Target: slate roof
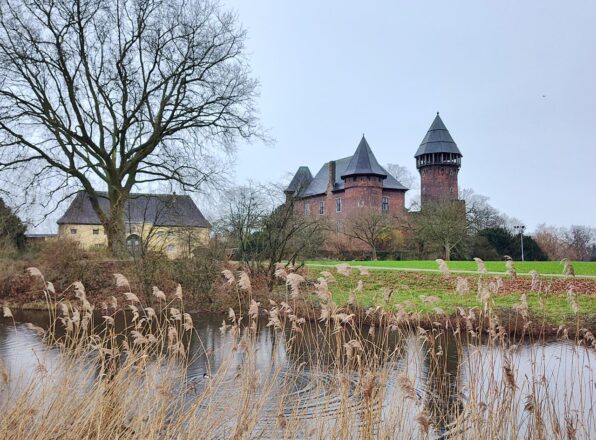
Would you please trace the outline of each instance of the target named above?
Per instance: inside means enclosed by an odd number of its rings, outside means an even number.
[[[310,184],[313,179],[312,175],[309,168],[305,166],[298,167],[298,169],[287,188],[286,188],[285,192],[298,193],[306,188]]]
[[[376,175],[386,179],[388,174],[378,163],[363,134],[361,140],[345,171],[340,174],[342,178],[350,176],[361,175]]]
[[[450,134],[448,130],[437,112],[436,116],[418,149],[415,155],[417,157],[425,154],[436,153],[453,153],[462,155],[456,144]]]
[[[383,181],[383,188],[404,191],[409,190],[403,185],[381,166],[378,163],[366,141],[363,137],[354,155],[335,160],[335,167],[336,167],[333,191],[340,191],[344,189],[344,181],[342,176],[353,175],[354,170],[362,171],[364,168],[351,168],[352,161],[356,165],[364,164],[366,167],[366,161],[362,162],[360,158],[353,160],[355,156],[359,156],[359,150],[369,156],[368,166],[370,170],[364,174],[372,174],[386,177]],[[326,193],[329,176],[329,162],[326,162],[320,169],[307,186],[301,191],[295,194],[299,198],[309,197]],[[295,174],[286,191],[291,191],[292,184],[296,178]],[[306,167],[300,167],[296,174],[299,173],[302,168],[309,169]],[[372,155],[373,161],[369,160]]]
[[[125,223],[150,223],[156,226],[169,226],[210,228],[211,226],[200,211],[190,196],[186,195],[166,194],[151,194],[131,193],[125,204]],[[79,191],[63,216],[56,222],[60,224],[80,224],[97,225],[101,224],[97,215],[93,209],[88,194],[84,191]],[[109,201],[105,192],[98,192],[100,206],[105,212],[109,212]]]

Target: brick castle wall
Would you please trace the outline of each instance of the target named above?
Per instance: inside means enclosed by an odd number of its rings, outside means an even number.
[[[346,221],[349,217],[360,209],[374,209],[382,212],[383,197],[387,197],[389,204],[388,214],[398,217],[405,214],[405,192],[393,190],[383,189],[379,180],[370,181],[365,177],[359,176],[357,181],[346,182],[344,190],[334,192],[329,190],[324,194],[296,200],[294,209],[300,214],[309,215],[313,218],[323,218],[333,222],[340,221]],[[337,211],[337,199],[341,200],[341,211]]]

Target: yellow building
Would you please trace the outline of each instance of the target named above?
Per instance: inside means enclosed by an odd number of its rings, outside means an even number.
[[[171,194],[146,194],[132,193],[125,205],[126,247],[132,252],[139,252],[143,250],[150,250],[163,252],[170,258],[190,256],[195,248],[207,245],[211,227],[190,196]],[[97,215],[93,209],[87,193],[81,190],[75,197],[63,216],[58,220],[59,230],[59,237],[75,240],[83,247],[88,250],[107,248],[107,237]],[[109,201],[105,193],[100,193],[100,206],[105,212],[109,212]]]

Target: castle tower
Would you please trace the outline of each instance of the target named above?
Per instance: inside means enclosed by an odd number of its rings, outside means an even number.
[[[340,177],[344,182],[346,205],[346,211],[353,211],[359,208],[372,208],[381,211],[383,192],[383,180],[388,177],[386,172],[379,164],[365,138],[364,134],[355,152],[345,170]]]
[[[458,174],[461,164],[462,155],[438,113],[417,151],[415,155],[417,168],[421,178],[421,206],[428,202],[438,202],[458,199]]]

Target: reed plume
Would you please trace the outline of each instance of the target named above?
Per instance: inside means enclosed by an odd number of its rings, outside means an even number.
[[[477,266],[477,272],[482,274],[486,274],[487,272],[484,261],[480,258],[476,257],[474,257],[474,261],[476,262]]]
[[[343,264],[338,264],[335,266],[338,273],[347,277],[350,277],[352,274],[352,268],[349,264],[341,263]]]
[[[568,258],[564,258],[561,262],[563,265],[563,272],[565,276],[570,277],[575,277],[575,272],[573,266],[571,262]]]
[[[467,278],[463,277],[459,277],[457,278],[456,287],[456,293],[463,295],[468,294],[470,290],[469,285]]]
[[[446,262],[445,261],[445,260],[439,258],[435,260],[439,267],[440,272],[447,278],[451,275]]]

